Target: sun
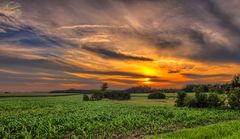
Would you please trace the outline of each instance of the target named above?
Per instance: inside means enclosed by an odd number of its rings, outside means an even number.
[[[155,69],[151,67],[147,67],[143,66],[142,68],[141,66],[141,70],[142,74],[149,76],[156,76],[158,74],[156,70]]]
[[[148,85],[152,84],[152,81],[151,83],[150,78],[145,78],[143,82],[143,84]]]

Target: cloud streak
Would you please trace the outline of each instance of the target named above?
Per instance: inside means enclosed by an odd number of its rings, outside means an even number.
[[[96,47],[92,47],[84,46],[82,48],[88,51],[96,54],[104,58],[110,59],[121,60],[130,60],[145,61],[154,61],[153,59],[142,56],[136,56],[128,54],[126,54],[119,52],[111,50],[104,48],[98,47],[100,46]]]

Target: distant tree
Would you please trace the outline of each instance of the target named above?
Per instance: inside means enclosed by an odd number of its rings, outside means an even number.
[[[231,83],[232,87],[233,88],[240,87],[240,74],[236,74],[233,78]]]
[[[104,93],[104,97],[109,99],[116,100],[130,100],[131,98],[131,97],[130,93],[119,91],[108,91]]]
[[[212,93],[208,95],[208,107],[215,108],[213,107],[218,107],[222,105],[223,105],[220,98],[219,97],[216,93]]]
[[[228,104],[229,104],[231,108],[240,109],[240,88],[239,87],[235,87],[237,88],[232,89],[229,94],[228,97]]]
[[[179,107],[183,107],[184,105],[184,101],[187,95],[185,92],[178,92],[177,94],[177,98],[175,103],[177,103],[175,105]]]
[[[83,101],[89,101],[90,99],[88,95],[84,94],[83,97]]]
[[[195,93],[205,92],[203,91],[205,91],[203,86],[196,86],[198,87],[194,87],[193,90]]]
[[[159,92],[157,92],[149,94],[148,99],[165,99],[166,97],[167,96],[163,93]]]
[[[186,98],[184,100],[184,106],[191,107],[197,107],[196,97],[194,96],[186,96]]]
[[[197,84],[188,84],[190,85],[186,85],[186,86],[183,90],[183,91],[188,92],[197,92],[195,91],[200,92],[198,91],[203,92],[208,92],[208,89],[209,85]]]
[[[213,85],[209,86],[209,92],[214,93],[223,94],[226,89],[227,88],[223,86],[225,85],[221,85],[217,84],[215,85]]]
[[[106,83],[103,83],[101,87],[101,91],[105,92],[108,88],[108,83],[104,82]]]
[[[97,92],[93,94],[92,95],[90,99],[92,101],[98,101],[103,99],[104,98],[104,94],[101,92]]]
[[[203,93],[196,92],[195,95],[197,106],[197,107],[201,108],[208,107],[208,95]]]
[[[136,87],[132,87],[125,90],[125,92],[130,93],[150,93],[154,91],[150,86],[134,86]]]

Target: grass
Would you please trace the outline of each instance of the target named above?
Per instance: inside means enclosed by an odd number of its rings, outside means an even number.
[[[153,100],[147,99],[147,98],[149,94],[135,94],[131,95],[132,97],[132,99],[128,101],[114,101],[120,103],[125,103],[126,105],[126,103],[130,104],[150,106],[174,106],[175,102],[175,98],[171,96],[175,95],[173,96],[177,95],[175,93],[171,93],[170,95],[170,93],[166,95],[167,97],[167,99],[162,99],[156,100],[158,99],[151,99]]]
[[[78,94],[70,93],[0,93],[0,98],[3,97],[12,97],[10,98],[15,97],[49,97],[64,96],[76,95]]]
[[[240,131],[239,133],[240,127],[240,120],[233,120],[235,121],[230,121],[222,122],[215,124],[195,128],[191,129],[184,129],[177,132],[171,133],[167,135],[163,136],[156,136],[151,138],[155,138],[172,139],[212,139],[239,139],[240,135]]]
[[[228,120],[235,120],[240,118],[240,111],[227,110],[205,109],[194,109],[173,107],[174,98],[170,97],[165,100],[165,104],[160,101],[151,102],[144,97],[134,95],[132,101],[112,101],[106,100],[95,102],[82,102],[82,95],[76,95],[72,96],[44,97],[28,97],[0,98],[0,138],[75,138],[120,138],[127,137],[134,138],[142,137],[146,135],[150,135],[168,133],[185,128],[195,127],[201,125],[207,125]]]

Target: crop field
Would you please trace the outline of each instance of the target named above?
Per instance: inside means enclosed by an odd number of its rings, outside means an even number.
[[[12,98],[4,97],[0,98],[0,138],[179,138],[194,137],[191,135],[197,135],[196,138],[219,138],[219,134],[225,137],[235,137],[240,134],[238,132],[240,125],[240,112],[235,110],[213,109],[182,108],[174,107],[175,94],[169,94],[165,100],[148,100],[146,94],[134,94],[131,100],[125,101],[114,101],[105,99],[100,101],[92,101],[84,102],[81,95],[46,97],[16,97]]]

